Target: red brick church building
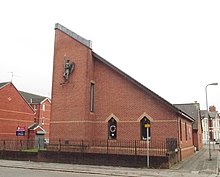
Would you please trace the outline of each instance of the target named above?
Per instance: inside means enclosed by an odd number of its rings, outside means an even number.
[[[176,139],[176,146],[175,150],[178,155],[178,160],[181,160],[193,154],[194,150],[192,134],[192,126],[193,118],[174,106],[170,103],[104,59],[93,51],[91,47],[91,41],[85,39],[61,25],[56,23],[55,30],[54,63],[53,68],[52,93],[52,101],[50,129],[50,143],[53,144],[53,141],[65,141],[66,144],[73,140],[78,141],[101,141],[106,142],[106,140],[113,142],[135,140],[142,142],[146,142],[147,138],[151,142],[162,142],[168,139]]]

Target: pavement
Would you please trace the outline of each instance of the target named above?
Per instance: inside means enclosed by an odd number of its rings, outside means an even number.
[[[0,167],[9,168],[17,168],[38,170],[59,171],[68,173],[87,174],[91,174],[91,176],[96,176],[96,177],[105,175],[108,176],[115,176],[120,177],[118,176],[131,177],[150,176],[157,177],[155,176],[166,177],[179,177],[177,176],[186,177],[212,177],[219,176],[219,145],[213,145],[211,151],[211,156],[212,160],[209,160],[209,150],[207,146],[206,146],[201,150],[195,153],[194,155],[175,165],[170,169],[157,169],[137,168],[117,167],[105,166],[83,165],[71,164],[49,163],[40,162],[22,161],[0,160]]]
[[[211,146],[205,145],[204,146],[200,151],[195,152],[195,154],[194,155],[171,167],[171,170],[186,171],[193,173],[208,174],[214,174],[219,175],[220,164],[219,163],[220,158],[219,155],[219,145],[217,144],[211,144]],[[209,150],[210,147],[210,152]]]

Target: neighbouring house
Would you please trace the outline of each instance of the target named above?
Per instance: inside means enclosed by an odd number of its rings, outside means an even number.
[[[13,84],[14,83],[8,82],[3,82],[5,83],[0,83],[0,141],[3,140],[11,140],[18,139],[27,140],[28,138],[28,127],[32,124],[33,124],[35,117],[35,112],[34,110],[23,97]]]
[[[210,141],[218,141],[220,138],[220,117],[218,111],[217,111],[215,106],[210,106],[209,108],[209,112],[206,111],[208,110],[201,110],[202,123],[203,129],[203,142],[204,144],[208,144],[210,139]]]
[[[150,156],[167,156],[170,149],[175,156],[175,160],[179,161],[191,156],[194,152],[193,137],[193,126],[194,118],[176,107],[113,65],[93,51],[91,47],[91,41],[87,40],[61,25],[56,23],[55,30],[54,63],[53,64],[52,99],[50,130],[50,139],[49,150],[57,150],[74,151],[79,147],[84,148],[79,152],[124,154],[131,153],[135,155],[146,156],[146,145],[150,144],[149,151]],[[160,154],[153,153],[164,148],[166,153]],[[128,152],[128,148],[132,146],[132,150]],[[79,142],[81,144],[73,144]]]
[[[51,100],[47,97],[34,94],[21,91],[20,92],[21,94],[34,110],[36,114],[34,124],[30,126],[30,128],[35,130],[39,128],[41,129],[36,132],[36,134],[38,134],[39,136],[39,134],[43,135],[44,133],[44,138],[45,138],[47,142],[49,139],[50,118],[51,106]]]
[[[203,139],[202,126],[202,120],[200,114],[200,104],[196,102],[192,103],[184,104],[174,104],[174,106],[175,106],[189,115],[195,120],[193,123],[193,143],[196,148],[196,150],[200,150],[203,146],[202,137]]]

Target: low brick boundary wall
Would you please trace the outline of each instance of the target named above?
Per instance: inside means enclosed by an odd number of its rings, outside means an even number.
[[[0,151],[0,159],[12,160],[29,161],[27,160],[38,162],[64,163],[73,164],[94,165],[114,166],[135,167],[142,167],[142,168],[146,167],[146,156],[123,155],[113,154],[108,154],[86,153],[66,152],[44,151],[34,152],[12,151]],[[172,161],[169,156],[151,156],[150,159],[150,167],[153,168],[170,168],[171,164],[170,161]]]

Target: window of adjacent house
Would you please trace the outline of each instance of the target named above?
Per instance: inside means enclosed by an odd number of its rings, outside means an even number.
[[[34,106],[34,110],[36,111],[37,110],[37,106],[35,104]]]
[[[46,105],[44,103],[42,106],[43,111],[47,110],[46,109]]]
[[[45,123],[45,121],[43,117],[42,119],[42,125],[46,124]]]
[[[147,130],[148,132],[148,139],[150,139],[151,135],[151,127],[150,129],[151,125],[150,121],[147,117],[143,117],[145,118],[141,119],[140,124],[140,130],[141,136],[141,140],[147,140]]]
[[[94,112],[94,83],[91,83],[90,92],[90,112]]]
[[[179,125],[180,129],[180,139],[182,142],[182,122],[181,119],[179,124],[181,125]]]
[[[185,121],[185,131],[186,141],[188,138],[187,129],[187,125]]]
[[[108,122],[108,139],[115,140],[117,137],[117,121],[113,118],[111,118]]]

